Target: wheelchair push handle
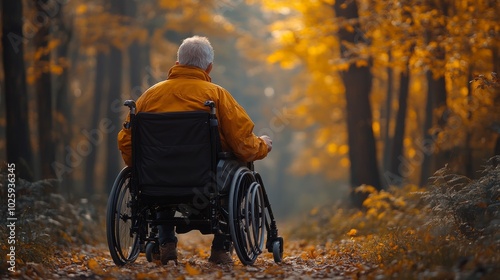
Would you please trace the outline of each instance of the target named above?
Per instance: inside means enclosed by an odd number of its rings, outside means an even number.
[[[212,115],[216,115],[216,113],[215,102],[211,100],[206,100],[208,101],[205,101],[204,105],[210,107],[210,112]]]
[[[127,100],[124,102],[124,106],[130,107],[129,108],[130,110],[130,114],[135,114],[136,110],[136,104],[134,100]]]

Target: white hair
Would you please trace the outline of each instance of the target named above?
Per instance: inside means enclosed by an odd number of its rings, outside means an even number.
[[[214,57],[214,51],[209,41],[206,37],[194,36],[184,39],[178,50],[177,55],[177,61],[182,65],[193,66],[201,68],[205,71],[213,61]]]

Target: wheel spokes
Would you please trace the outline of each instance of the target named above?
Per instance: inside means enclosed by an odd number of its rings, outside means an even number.
[[[120,197],[119,202],[121,202],[119,208],[119,214],[118,212],[119,219],[117,219],[119,234],[119,238],[117,238],[119,246],[119,251],[123,258],[127,260],[133,258],[136,253],[137,234],[132,232],[132,226],[133,221],[132,218],[131,203],[132,197],[130,193],[128,186],[120,193]],[[128,182],[125,183],[128,185]]]
[[[123,265],[127,263],[132,262],[137,258],[139,251],[138,235],[132,231],[134,221],[132,209],[132,203],[133,198],[130,192],[129,186],[130,188],[131,168],[124,168],[120,173],[115,181],[112,191],[108,200],[108,213],[107,230],[108,244],[113,261],[118,265]]]
[[[233,200],[231,213],[232,215],[230,226],[235,248],[242,263],[247,264],[253,264],[258,255],[261,254],[264,246],[265,222],[265,205],[263,195],[262,186],[256,180],[252,171],[244,168],[236,172],[230,196]]]
[[[264,237],[264,232],[265,228],[263,226],[265,223],[265,216],[263,215],[264,211],[263,196],[261,189],[261,185],[256,182],[252,182],[252,183],[248,189],[245,198],[246,204],[245,202],[246,208],[244,209],[245,215],[245,230],[248,247],[252,254],[258,255],[262,253]]]

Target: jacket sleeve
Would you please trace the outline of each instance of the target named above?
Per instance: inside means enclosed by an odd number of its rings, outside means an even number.
[[[261,159],[267,156],[268,151],[267,144],[253,133],[254,124],[246,112],[227,91],[223,90],[223,94],[220,96],[218,113],[220,120],[220,124],[222,132],[227,143],[234,154],[240,159],[244,161],[249,162]]]
[[[117,139],[118,141],[118,147],[121,152],[122,157],[124,161],[127,166],[131,166],[132,164],[132,151],[131,134],[131,130],[130,128],[128,129],[123,126],[121,130],[119,131]],[[125,122],[129,122],[129,115],[127,115]]]

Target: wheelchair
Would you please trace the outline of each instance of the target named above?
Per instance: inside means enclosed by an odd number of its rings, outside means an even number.
[[[141,253],[145,253],[147,261],[153,261],[155,254],[159,254],[158,225],[167,224],[175,226],[175,232],[179,234],[198,229],[203,234],[223,234],[232,245],[242,265],[252,265],[265,248],[273,254],[274,261],[278,263],[282,261],[283,253],[283,238],[279,236],[276,224],[261,176],[254,170],[253,163],[242,163],[230,153],[221,151],[215,105],[214,101],[206,101],[204,105],[209,107],[208,112],[204,111],[157,113],[140,112],[136,114],[136,106],[134,100],[128,100],[123,104],[130,109],[130,122],[123,124],[132,131],[132,166],[123,168],[116,178],[108,199],[106,220],[107,240],[111,256],[116,266],[122,266],[135,261]],[[157,214],[162,211],[172,211],[176,214],[170,219],[158,218]]]

